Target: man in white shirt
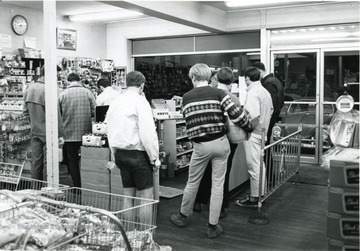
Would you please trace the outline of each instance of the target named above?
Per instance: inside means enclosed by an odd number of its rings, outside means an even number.
[[[112,87],[110,81],[106,79],[101,79],[97,81],[98,88],[100,88],[102,92],[97,96],[96,101],[96,105],[99,106],[110,105],[111,102],[117,98],[118,98],[121,93],[122,93],[121,90],[115,89],[117,88]]]
[[[120,170],[125,195],[134,197],[137,191],[140,198],[153,198],[153,171],[160,167],[158,138],[150,104],[141,94],[143,90],[145,82],[145,77],[141,72],[133,71],[128,73],[126,77],[127,89],[123,94],[112,102],[107,113],[105,121],[107,123],[108,137],[109,144],[115,159],[115,163]],[[128,200],[124,202],[129,204],[125,206],[131,206],[132,200]],[[140,212],[140,217],[147,217],[144,212]],[[149,209],[146,214],[149,215]]]
[[[261,72],[255,67],[250,67],[246,68],[244,75],[247,88],[247,95],[244,107],[248,112],[252,120],[254,130],[251,134],[249,140],[244,142],[244,146],[249,175],[250,175],[250,188],[251,194],[242,200],[238,200],[234,203],[239,206],[252,207],[257,207],[259,191],[260,171],[260,161],[263,161],[261,153],[261,136],[263,128],[268,129],[271,116],[273,112],[273,106],[270,93],[263,87],[260,81]],[[265,163],[263,166],[262,194],[264,194],[266,183],[265,175],[266,177]],[[265,138],[266,136],[266,130],[265,132]]]

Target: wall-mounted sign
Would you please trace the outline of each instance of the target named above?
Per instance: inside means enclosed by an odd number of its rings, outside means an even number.
[[[24,37],[24,44],[26,48],[29,48],[36,49],[36,37],[31,37],[28,36]]]
[[[5,48],[12,48],[12,36],[7,34],[0,34],[0,47]]]

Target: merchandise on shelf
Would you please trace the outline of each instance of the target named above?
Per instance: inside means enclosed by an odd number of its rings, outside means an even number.
[[[171,99],[175,95],[180,97],[193,88],[192,83],[188,76],[188,74],[190,67],[186,67],[180,66],[168,65],[152,64],[143,62],[139,62],[135,64],[135,69],[143,73],[146,79],[147,83],[147,87],[144,91],[148,100],[162,98],[167,99]]]
[[[31,149],[30,145],[31,133],[31,126],[28,117],[24,116],[23,112],[23,108],[24,104],[23,100],[18,98],[8,98],[6,96],[0,104],[0,137],[1,141],[0,148],[0,161],[3,161],[11,163],[21,163],[25,160],[31,156]]]
[[[104,59],[98,59],[75,57],[77,58],[65,58],[64,56],[58,64],[59,69],[58,74],[58,86],[63,89],[66,89],[68,85],[67,80],[67,76],[71,73],[77,73],[80,75],[83,86],[91,90],[96,98],[102,91],[97,87],[97,83],[99,79],[108,79],[113,86],[118,86],[122,88],[126,88],[125,79],[126,71],[126,67],[114,67],[114,60]]]

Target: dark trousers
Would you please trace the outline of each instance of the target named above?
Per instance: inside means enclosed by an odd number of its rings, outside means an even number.
[[[43,180],[44,164],[44,158],[46,151],[45,152],[46,144],[45,137],[33,136],[31,140],[32,156],[31,178],[34,179],[39,180]]]
[[[212,169],[211,162],[209,162],[208,166],[207,166],[201,181],[199,187],[196,198],[196,202],[202,203],[203,204],[207,204],[210,198],[211,193],[211,189],[212,181],[211,183],[212,173]],[[232,161],[237,147],[239,145],[235,144],[231,144],[230,142],[230,147],[231,151],[229,157],[228,156],[227,169],[224,184],[223,196],[222,209],[227,208],[228,208],[229,200],[229,178],[232,165]]]
[[[67,166],[73,182],[74,187],[81,187],[81,181],[80,168],[79,159],[80,161],[79,154],[80,148],[82,143],[80,142],[65,142],[64,146],[63,147],[64,162]]]

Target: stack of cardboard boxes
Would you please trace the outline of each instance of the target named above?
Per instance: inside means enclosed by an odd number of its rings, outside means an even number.
[[[330,183],[328,197],[327,228],[327,234],[329,241],[329,250],[359,250],[359,149],[349,148],[344,150],[330,161]]]
[[[115,194],[123,194],[123,190],[120,173],[119,169],[116,166],[110,170],[109,168],[109,162],[111,159],[111,153],[109,148],[89,147],[81,146],[81,178],[82,188],[87,189],[94,190],[100,192],[96,200],[96,204],[107,203],[109,202],[105,201],[98,201],[101,200],[107,200],[108,196],[105,196],[110,193]],[[83,200],[90,200],[87,195],[92,193],[83,193]],[[103,196],[99,195],[103,192]],[[94,197],[92,201],[95,201]]]

